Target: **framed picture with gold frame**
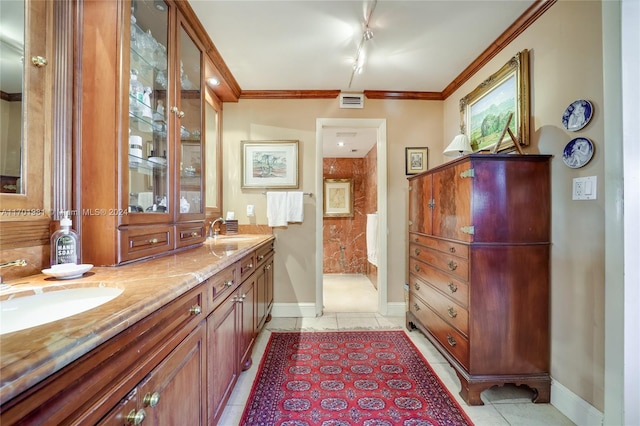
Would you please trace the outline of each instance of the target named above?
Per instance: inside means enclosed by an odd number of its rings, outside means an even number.
[[[272,141],[241,141],[242,151],[242,188],[298,188],[298,140],[276,140]]]
[[[529,79],[529,52],[525,49],[514,56],[499,70],[484,81],[470,93],[460,100],[461,132],[467,135],[474,151],[491,151],[502,135],[500,151],[510,151],[516,149],[511,137],[504,131],[510,114],[513,114],[509,128],[521,147],[529,145],[530,84]]]
[[[323,193],[324,204],[323,209],[324,217],[354,217],[354,188],[352,179],[334,179],[324,178]]]

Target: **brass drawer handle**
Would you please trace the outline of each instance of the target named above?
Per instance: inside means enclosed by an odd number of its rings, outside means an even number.
[[[126,420],[128,424],[136,425],[140,425],[144,420],[146,416],[145,410],[141,409],[137,411],[134,409],[127,415]]]
[[[154,407],[158,405],[160,399],[160,395],[157,391],[153,393],[148,393],[144,396],[143,401],[144,405],[150,407]]]
[[[416,303],[414,303],[414,307],[415,311],[419,311],[420,309],[419,305]]]
[[[451,253],[455,253],[456,251],[455,247],[451,246],[449,249],[450,254]]]
[[[416,264],[415,266],[414,264],[414,268],[416,272],[419,272],[420,270],[420,266]]]
[[[453,262],[455,261],[450,261],[448,264],[449,269],[452,271],[456,270],[457,268],[457,263]]]
[[[195,305],[191,307],[189,311],[190,315],[197,315],[201,313],[202,311],[201,307],[199,305]]]
[[[199,233],[195,231],[191,233],[191,237],[195,237],[199,236]]]
[[[448,285],[449,290],[450,288],[451,293],[455,293],[456,292],[458,288],[457,287],[453,282],[449,282]]]
[[[417,290],[421,289],[420,288],[420,284],[417,282],[414,283],[414,288]]]
[[[224,281],[224,285],[225,287],[229,287],[233,286],[234,283],[233,280],[226,280],[228,281]]]
[[[148,241],[150,245],[152,245],[156,244],[160,241],[156,238],[154,238],[149,240]]]
[[[448,315],[452,318],[455,318],[457,315],[457,313],[454,308],[450,306],[447,310],[448,311]]]
[[[257,258],[258,261],[262,260],[265,256],[263,255],[259,255]]]
[[[251,263],[247,265],[246,268],[247,269],[252,269],[253,267],[253,263]]]
[[[449,334],[447,334],[447,340],[450,346],[455,347],[457,343],[454,337]]]
[[[421,251],[419,248],[415,248],[414,251],[415,255],[418,256],[419,256],[419,255]]]
[[[36,67],[40,68],[45,67],[48,63],[47,59],[45,57],[39,56],[32,56],[32,64]]]
[[[272,265],[270,264],[265,267],[266,270],[270,270]]]

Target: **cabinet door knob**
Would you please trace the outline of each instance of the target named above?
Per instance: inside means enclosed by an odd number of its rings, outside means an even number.
[[[453,262],[455,261],[450,261],[448,264],[449,269],[452,271],[455,271],[453,270],[457,269],[457,263]]]
[[[265,268],[266,270],[270,270],[271,268],[271,264],[267,265]]]
[[[447,342],[448,342],[450,346],[455,347],[457,343],[454,337],[449,334],[447,334]]]
[[[258,257],[257,255],[257,260],[259,261],[263,259],[264,257],[264,255],[259,255]]]
[[[47,59],[45,57],[39,56],[34,56],[31,58],[32,64],[36,67],[41,68],[46,66],[48,63]]]
[[[455,293],[457,291],[457,287],[453,282],[449,282],[448,285],[448,287],[452,293]]]
[[[141,409],[137,411],[134,409],[127,415],[126,419],[127,423],[134,425],[140,425],[144,420],[146,416],[145,410]]]
[[[454,308],[450,306],[447,310],[448,311],[448,315],[452,318],[455,318],[457,315],[457,313]]]
[[[154,392],[152,393],[147,393],[144,397],[142,402],[146,405],[144,406],[155,407],[159,402],[160,398],[160,394],[158,392]]]
[[[201,307],[199,305],[195,305],[191,307],[189,311],[190,315],[197,315],[201,313],[202,311]]]
[[[224,285],[225,287],[229,287],[233,286],[234,283],[233,280],[226,280],[228,281],[224,281]]]

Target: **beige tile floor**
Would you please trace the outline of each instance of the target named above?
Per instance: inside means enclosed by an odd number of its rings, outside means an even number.
[[[471,407],[466,405],[459,396],[459,382],[455,373],[446,361],[419,331],[407,332],[404,317],[385,317],[375,313],[338,313],[325,313],[322,317],[312,318],[273,318],[258,335],[253,351],[253,366],[241,374],[219,423],[222,426],[233,426],[238,425],[251,390],[260,361],[272,331],[319,331],[365,329],[399,329],[404,330],[417,347],[448,389],[465,411],[476,426],[487,426],[516,425],[520,426],[555,425],[574,425],[571,421],[550,404],[533,404],[530,400],[532,393],[526,389],[509,386],[489,389],[483,392],[481,396],[485,405]]]
[[[378,292],[367,276],[360,274],[325,274],[323,277],[323,301],[325,313],[346,312],[368,312],[373,313],[378,311]]]

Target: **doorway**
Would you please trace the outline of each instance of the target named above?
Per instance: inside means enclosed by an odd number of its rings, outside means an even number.
[[[377,301],[375,311],[383,315],[387,314],[387,285],[386,238],[387,220],[386,185],[387,179],[386,120],[382,119],[316,119],[316,192],[318,196],[316,215],[316,316],[322,316],[324,308],[324,276],[323,272],[324,258],[323,207],[324,203],[323,172],[323,148],[327,138],[327,129],[352,129],[357,132],[362,131],[372,131],[375,136],[375,145],[377,153],[376,166],[376,178],[377,236],[376,252],[377,274]]]

